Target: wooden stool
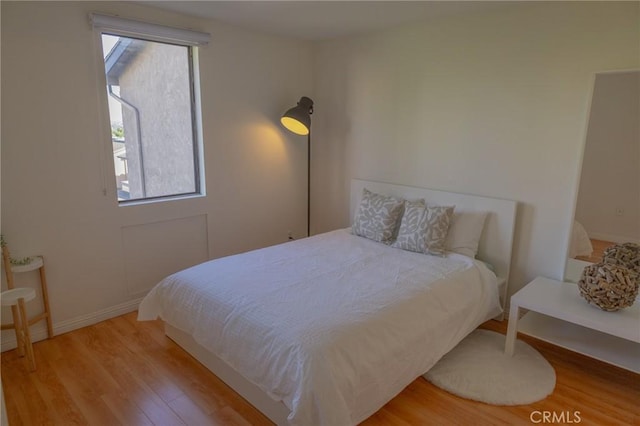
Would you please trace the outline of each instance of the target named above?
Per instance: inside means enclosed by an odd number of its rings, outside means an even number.
[[[0,304],[3,306],[11,306],[14,317],[14,322],[12,325],[15,329],[17,341],[17,351],[20,356],[26,355],[28,363],[29,370],[32,371],[36,370],[35,361],[26,312],[25,302],[36,298],[36,291],[32,288],[14,288],[0,293]]]
[[[23,273],[38,270],[39,274],[41,288],[43,301],[43,312],[27,320],[27,328],[44,319],[46,320],[48,338],[53,337],[53,329],[50,311],[45,269],[44,258],[40,256],[31,257],[28,263],[17,265],[11,264],[8,246],[4,243],[2,247],[3,266],[5,271],[7,286],[10,290],[15,288],[14,278],[14,274]],[[12,305],[13,324],[2,325],[0,329],[4,330],[9,329],[16,329],[15,325],[19,319],[16,307]]]

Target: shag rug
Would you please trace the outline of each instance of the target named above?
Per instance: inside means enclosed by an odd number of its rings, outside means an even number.
[[[523,405],[532,403],[543,399],[553,392],[556,380],[555,370],[540,353],[523,341],[517,340],[513,357],[508,357],[504,354],[505,336],[488,330],[477,329],[471,333],[424,375],[426,379],[435,385],[453,394],[469,399],[495,405]]]

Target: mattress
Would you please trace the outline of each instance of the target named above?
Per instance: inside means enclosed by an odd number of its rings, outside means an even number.
[[[290,410],[288,420],[291,425],[351,425],[363,421],[425,372],[479,324],[501,313],[495,275],[481,262],[451,252],[443,258],[404,251],[353,235],[347,230],[338,230],[309,238],[207,262],[169,276],[153,288],[140,304],[138,320],[150,320],[159,317],[173,326],[192,335],[195,341],[220,358],[275,400],[283,402]]]

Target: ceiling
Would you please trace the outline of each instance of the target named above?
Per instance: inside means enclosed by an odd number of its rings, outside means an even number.
[[[390,1],[145,1],[144,4],[172,11],[195,16],[209,18],[241,27],[266,33],[309,40],[320,40],[355,35],[388,28],[411,22],[442,18],[447,16],[492,8],[509,3],[497,1]]]

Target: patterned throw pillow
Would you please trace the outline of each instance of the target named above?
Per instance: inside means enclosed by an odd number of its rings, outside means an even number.
[[[426,248],[425,244],[426,224],[426,205],[422,199],[417,201],[404,201],[404,213],[402,217],[398,235],[392,246],[398,248],[409,251],[424,253]]]
[[[428,204],[426,219],[427,223],[425,239],[425,243],[426,249],[424,253],[442,256],[445,256],[445,242],[448,230],[450,225],[454,210],[454,206],[429,206]]]
[[[387,244],[389,244],[393,241],[400,218],[402,214],[403,204],[403,200],[392,197],[374,193],[364,188],[362,199],[353,223],[352,232],[356,235]]]
[[[392,246],[410,251],[441,256],[445,254],[444,244],[451,221],[453,215],[454,207],[434,206],[425,206],[424,201],[405,201],[404,212],[397,238]]]

